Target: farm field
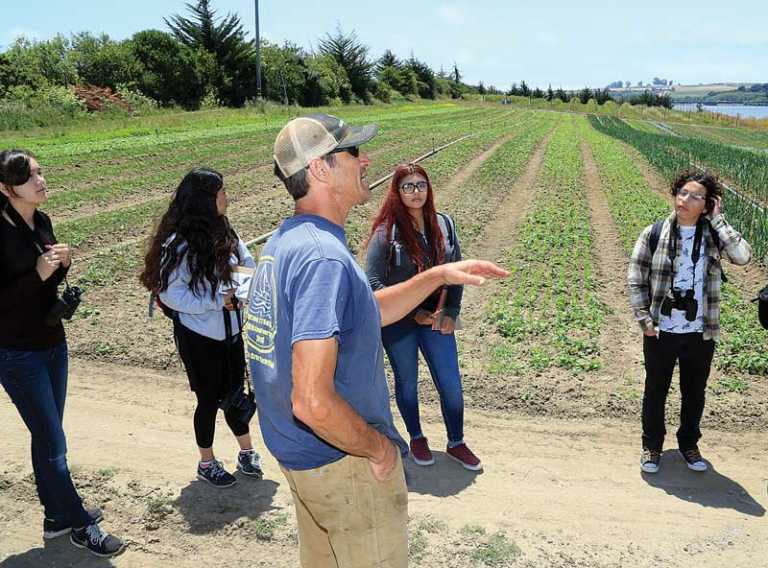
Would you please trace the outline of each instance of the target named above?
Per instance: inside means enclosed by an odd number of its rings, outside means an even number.
[[[509,280],[466,291],[459,338],[467,417],[467,439],[481,453],[487,472],[476,477],[455,469],[440,451],[435,469],[409,467],[412,566],[587,566],[758,566],[765,538],[768,405],[768,335],[760,328],[751,299],[768,279],[763,263],[743,268],[726,266],[722,314],[723,334],[708,387],[702,450],[715,466],[703,482],[690,476],[671,450],[664,458],[669,467],[655,480],[639,476],[639,418],[643,379],[641,335],[629,312],[624,283],[628,256],[639,232],[672,208],[665,181],[690,157],[717,171],[746,196],[767,204],[768,158],[713,137],[697,137],[691,124],[677,138],[646,122],[474,103],[442,103],[334,109],[345,121],[379,123],[381,133],[366,147],[371,157],[370,181],[387,174],[394,166],[469,133],[472,137],[423,162],[435,187],[438,207],[454,217],[465,256],[492,259],[513,272]],[[110,528],[129,539],[129,551],[112,562],[88,561],[52,542],[40,549],[37,505],[27,463],[26,434],[13,406],[0,396],[0,436],[11,441],[6,463],[0,469],[0,536],[0,567],[43,566],[62,553],[67,566],[190,566],[213,560],[235,566],[295,566],[295,528],[289,493],[275,462],[268,458],[266,480],[253,485],[242,481],[234,492],[212,495],[192,479],[195,457],[191,425],[192,399],[176,358],[168,320],[147,317],[148,296],[136,280],[147,236],[183,173],[204,164],[224,173],[232,224],[246,241],[270,230],[292,212],[292,201],[273,175],[270,160],[272,139],[291,115],[222,111],[133,123],[85,132],[74,129],[3,139],[0,146],[23,146],[37,153],[52,193],[47,206],[59,238],[77,247],[71,279],[86,290],[85,301],[68,327],[72,369],[67,425],[74,475],[84,494],[105,505]],[[768,221],[729,196],[724,210],[731,221],[743,225],[761,258],[768,252]],[[361,258],[370,220],[385,190],[379,187],[366,205],[354,209],[346,228],[351,250]],[[428,434],[438,449],[444,439],[435,391],[427,381],[420,394],[426,408]],[[679,399],[674,387],[668,401],[669,432],[674,431]],[[221,420],[216,447],[235,449]],[[745,129],[727,139],[753,136]],[[636,512],[654,510],[652,520]]]

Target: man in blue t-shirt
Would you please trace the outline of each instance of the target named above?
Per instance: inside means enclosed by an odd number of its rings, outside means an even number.
[[[265,445],[277,459],[289,483],[296,509],[302,567],[407,567],[407,495],[401,458],[408,448],[394,426],[384,370],[380,328],[402,318],[443,284],[482,284],[485,278],[506,276],[506,272],[490,262],[472,260],[441,265],[400,284],[373,293],[364,274],[347,247],[344,225],[351,208],[368,200],[367,168],[371,162],[358,148],[376,135],[377,126],[353,127],[331,115],[319,114],[294,119],[278,134],[274,149],[275,172],[295,201],[295,216],[285,220],[263,249],[250,296],[246,328],[247,349]]]

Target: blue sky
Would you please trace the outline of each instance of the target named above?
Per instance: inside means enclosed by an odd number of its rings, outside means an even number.
[[[514,2],[509,0],[404,0],[368,1],[260,0],[262,36],[278,43],[288,40],[310,49],[324,34],[340,25],[344,31],[355,30],[376,58],[388,47],[403,58],[413,53],[437,70],[442,66],[449,70],[455,60],[466,81],[476,83],[480,80],[504,88],[524,78],[531,86],[598,87],[616,80],[648,81],[655,76],[685,83],[732,81],[768,82],[768,3],[764,0],[738,0],[727,3],[705,0],[694,3],[648,0],[644,3],[564,0]],[[40,39],[78,31],[105,32],[119,40],[145,28],[165,29],[162,17],[185,11],[185,0],[102,0],[98,1],[58,0],[3,1],[3,30],[0,37],[1,50],[19,33]],[[212,0],[215,9],[239,14],[249,31],[253,31],[254,0]]]

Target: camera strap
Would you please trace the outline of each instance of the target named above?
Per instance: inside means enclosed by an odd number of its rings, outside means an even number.
[[[36,249],[39,255],[45,254],[46,247],[56,242],[46,243],[39,232],[32,229],[13,206],[9,203],[4,210],[6,214],[11,220],[15,226],[19,228],[25,234]],[[42,217],[35,210],[35,226],[39,227],[42,221]]]
[[[46,251],[46,247],[56,243],[55,239],[51,236],[50,243],[46,242],[42,234],[38,231],[32,229],[13,206],[9,202],[3,211],[11,220],[15,226],[22,230],[37,251],[39,256],[43,255]],[[34,214],[35,218],[35,226],[40,227],[42,223],[42,217],[36,209]],[[65,275],[64,279],[66,290],[71,288]]]
[[[236,336],[241,336],[243,327],[242,320],[241,306],[239,301],[236,296],[233,296],[232,302],[233,300],[234,309],[238,326],[238,332],[234,335],[232,331],[231,313],[225,308],[223,308],[223,313],[225,332],[225,340],[228,348],[231,348],[231,344],[234,340]],[[250,381],[249,370],[247,360],[244,369],[244,381],[249,395],[252,391]]]
[[[669,240],[668,252],[668,256],[671,263],[672,279],[672,288],[674,288],[675,278],[676,274],[675,261],[677,254],[678,243],[680,239],[680,233],[677,219],[674,219],[670,227],[671,237]],[[693,247],[691,253],[691,260],[693,264],[693,284],[695,287],[696,267],[701,255],[701,247],[703,236],[703,224],[701,220],[697,223],[694,238]]]

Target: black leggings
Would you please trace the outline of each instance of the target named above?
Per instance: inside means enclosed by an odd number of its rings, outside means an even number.
[[[217,413],[221,398],[235,385],[243,383],[245,369],[244,346],[242,336],[237,336],[233,342],[217,341],[198,334],[176,321],[174,325],[174,332],[180,357],[185,367],[191,389],[196,393],[197,405],[194,415],[194,427],[197,445],[201,448],[209,448],[213,445]],[[225,412],[226,421],[234,436],[241,436],[249,432],[249,425],[240,421],[229,412]]]

